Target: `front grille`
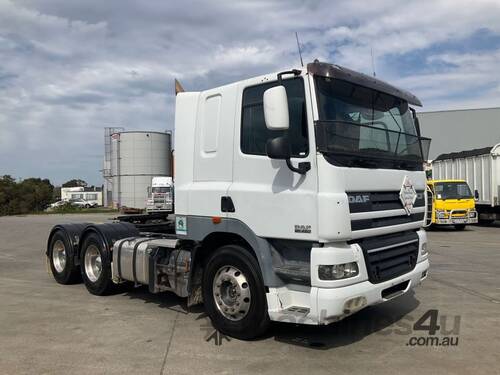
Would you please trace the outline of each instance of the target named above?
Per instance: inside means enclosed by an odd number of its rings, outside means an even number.
[[[395,191],[390,191],[386,192],[348,192],[349,208],[351,213],[379,211],[399,209],[403,208],[399,195],[399,192]],[[417,198],[413,207],[424,207],[425,204],[424,191],[417,191]]]
[[[350,212],[356,214],[368,212],[381,212],[391,210],[395,210],[401,212],[394,215],[396,216],[387,216],[370,218],[365,219],[352,217],[351,222],[351,230],[354,231],[378,228],[397,225],[420,222],[423,221],[425,213],[424,214],[425,199],[423,191],[418,191],[416,200],[413,207],[421,210],[423,212],[417,212],[407,215],[399,198],[399,192],[390,191],[388,192],[351,192],[347,193],[349,201],[349,206]]]
[[[373,283],[378,283],[389,280],[413,270],[416,264],[418,255],[419,241],[417,233],[413,231],[404,231],[406,232],[395,233],[387,235],[373,237],[369,237],[356,241],[350,241],[350,243],[358,243],[362,249],[368,273],[369,281]]]
[[[351,221],[351,230],[353,231],[367,229],[378,228],[387,226],[404,224],[418,221],[422,221],[424,217],[424,212],[420,213],[415,213],[415,214],[391,217],[387,217],[370,219],[355,220]]]

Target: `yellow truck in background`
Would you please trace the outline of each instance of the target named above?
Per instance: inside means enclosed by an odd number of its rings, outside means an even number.
[[[433,225],[454,225],[457,230],[463,230],[467,224],[473,224],[478,222],[478,214],[475,208],[475,198],[471,192],[470,188],[465,180],[445,180],[427,180],[428,194],[428,213],[431,213],[428,217],[428,224]]]

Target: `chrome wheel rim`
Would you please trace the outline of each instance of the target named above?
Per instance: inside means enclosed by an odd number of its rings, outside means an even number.
[[[96,282],[99,278],[101,274],[102,270],[102,262],[100,253],[98,249],[95,245],[91,245],[86,249],[84,261],[85,271],[86,275],[91,282]]]
[[[62,273],[64,271],[66,263],[66,254],[65,247],[63,241],[59,240],[56,240],[53,246],[52,253],[52,261],[55,269],[58,273]]]
[[[238,321],[244,318],[248,313],[251,302],[251,294],[249,284],[244,274],[238,269],[232,266],[224,266],[219,269],[215,275],[213,283],[213,297],[217,307],[221,314],[226,318],[233,321]]]

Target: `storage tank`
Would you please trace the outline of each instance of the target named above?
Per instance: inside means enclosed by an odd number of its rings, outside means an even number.
[[[171,176],[171,133],[143,131],[123,131],[111,134],[111,169],[113,206],[144,209],[153,176]]]

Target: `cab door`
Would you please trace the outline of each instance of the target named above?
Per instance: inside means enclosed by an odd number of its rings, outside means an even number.
[[[227,86],[201,92],[198,104],[198,111],[194,143],[193,164],[193,180],[188,189],[189,199],[189,211],[199,216],[226,216],[225,212],[221,212],[221,197],[227,196],[227,190],[232,181],[232,168],[234,128],[234,109],[236,105],[237,93],[236,85]]]
[[[258,236],[265,237],[295,239],[314,239],[317,234],[317,209],[316,205],[317,183],[316,152],[312,142],[313,136],[308,125],[312,123],[312,116],[309,93],[303,76],[282,80],[287,93],[290,124],[289,129],[285,131],[268,130],[265,123],[263,108],[263,95],[266,90],[277,85],[277,81],[267,82],[260,80],[242,82],[239,86],[239,101],[236,113],[236,124],[234,145],[233,182],[227,191],[234,205],[234,212],[230,212],[228,216],[242,221]],[[291,147],[291,162],[295,167],[300,162],[310,162],[311,168],[305,175],[290,171],[285,160],[272,160],[266,154],[266,140],[284,135],[287,132]]]

